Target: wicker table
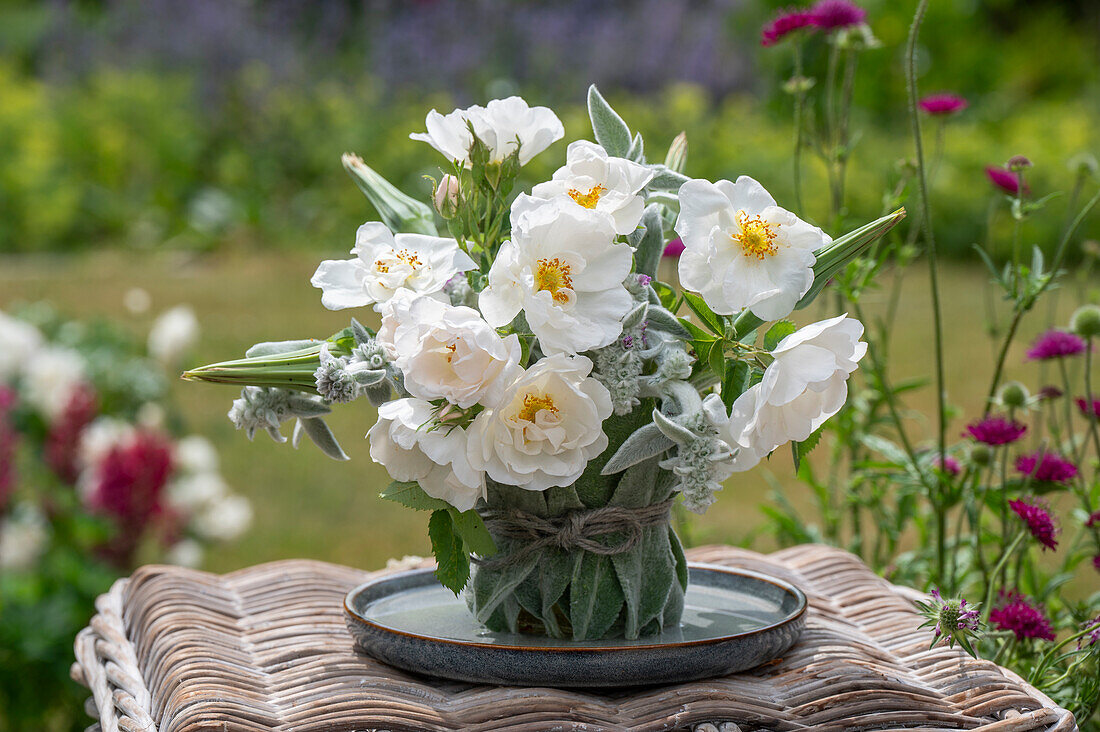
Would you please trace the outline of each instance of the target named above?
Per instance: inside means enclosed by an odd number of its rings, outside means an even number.
[[[688,558],[775,573],[806,590],[810,603],[806,632],[785,658],[749,673],[675,686],[595,693],[542,688],[476,686],[412,676],[354,652],[342,615],[342,596],[369,573],[312,561],[280,561],[221,576],[164,566],[143,567],[97,600],[98,613],[76,639],[73,678],[93,691],[88,710],[99,722],[92,731],[295,730],[373,731],[390,730],[693,730],[697,732],[747,732],[759,730],[970,729],[992,732],[1077,729],[1073,716],[1009,671],[946,648],[927,649],[929,638],[911,604],[913,593],[878,578],[851,554],[819,546],[801,546],[767,556],[724,546],[691,551]]]

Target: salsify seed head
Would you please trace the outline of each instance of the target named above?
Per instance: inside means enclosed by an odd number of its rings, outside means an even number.
[[[1089,304],[1079,308],[1072,314],[1070,322],[1070,329],[1078,335],[1084,338],[1091,338],[1100,336],[1100,306]]]

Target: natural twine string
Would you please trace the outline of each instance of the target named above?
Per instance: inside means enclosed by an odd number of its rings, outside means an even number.
[[[516,509],[489,511],[482,516],[493,538],[508,539],[522,544],[514,551],[475,560],[478,565],[487,569],[502,569],[518,565],[536,551],[553,548],[567,551],[581,549],[601,556],[612,556],[628,552],[638,544],[646,527],[668,523],[673,499],[639,508],[612,506],[574,511],[552,518],[544,518]],[[613,544],[605,544],[597,539],[617,533],[626,533],[622,540]]]

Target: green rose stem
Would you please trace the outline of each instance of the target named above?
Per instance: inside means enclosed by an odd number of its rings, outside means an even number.
[[[282,388],[317,394],[315,372],[320,365],[320,353],[323,341],[314,346],[282,354],[249,357],[207,365],[183,373],[182,378],[186,380],[249,386]]]

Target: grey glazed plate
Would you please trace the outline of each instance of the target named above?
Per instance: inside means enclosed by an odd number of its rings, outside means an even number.
[[[414,570],[372,580],[350,591],[345,599],[346,622],[359,649],[388,664],[412,672],[461,681],[507,685],[571,687],[614,687],[684,682],[751,669],[779,656],[793,645],[803,630],[806,601],[804,594],[789,583],[749,571],[713,565],[691,564],[683,616],[680,627],[638,640],[573,641],[489,631],[476,622],[462,600],[440,585],[430,569]]]

